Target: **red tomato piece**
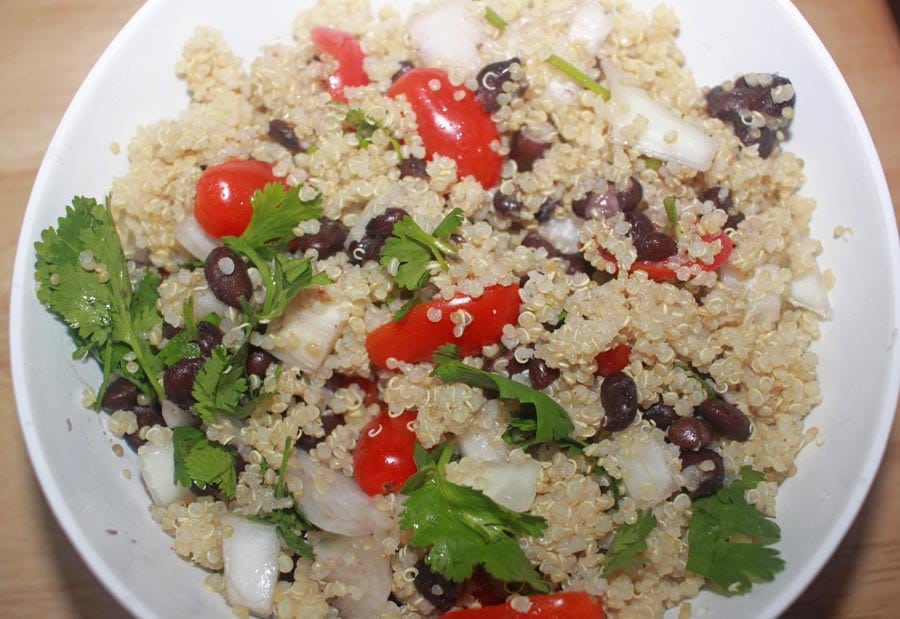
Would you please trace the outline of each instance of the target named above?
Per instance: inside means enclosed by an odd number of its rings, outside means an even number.
[[[406,411],[397,417],[391,417],[385,409],[362,431],[353,456],[354,476],[363,491],[372,496],[399,491],[406,479],[416,472],[414,457],[415,434],[410,428],[410,423],[416,419],[416,411]]]
[[[722,247],[711,263],[707,263],[699,261],[687,261],[681,258],[655,262],[647,261],[637,261],[632,265],[631,272],[638,270],[645,271],[650,279],[660,282],[677,280],[676,269],[685,264],[689,265],[698,264],[703,271],[713,271],[722,266],[729,258],[733,249],[733,241],[724,231],[717,234],[703,237],[706,242],[720,241]]]
[[[352,384],[359,386],[363,393],[363,405],[368,406],[374,403],[381,402],[378,386],[374,381],[363,377],[355,376],[343,376],[340,381],[340,387],[348,387]]]
[[[416,116],[418,131],[429,159],[436,154],[448,157],[456,161],[459,178],[471,175],[487,189],[494,186],[500,178],[503,159],[490,145],[499,141],[499,132],[490,115],[486,113],[471,91],[465,87],[452,85],[446,73],[439,69],[418,67],[410,70],[398,78],[387,91],[390,97],[405,96]]]
[[[255,160],[234,160],[208,167],[202,174],[197,184],[194,211],[195,219],[206,233],[217,238],[225,236],[240,236],[249,224],[252,214],[251,197],[255,191],[261,189],[268,183],[279,182],[285,183],[286,179],[275,176],[271,163]]]
[[[364,55],[357,39],[347,32],[323,26],[316,26],[311,31],[311,37],[314,43],[318,48],[334,57],[340,66],[326,78],[327,90],[333,99],[346,103],[347,99],[344,90],[348,87],[364,86],[371,82],[363,66]]]
[[[497,285],[488,287],[480,297],[475,298],[465,295],[458,295],[448,301],[440,298],[415,306],[398,321],[392,321],[378,327],[367,336],[366,347],[371,363],[381,368],[386,368],[388,359],[392,357],[410,363],[429,361],[433,352],[443,344],[456,344],[463,356],[478,354],[484,346],[499,342],[505,325],[517,323],[520,303],[518,285]],[[455,325],[451,319],[451,313],[462,309],[472,316],[472,321],[463,331],[461,337],[454,334]],[[437,322],[429,319],[439,315]]]
[[[628,365],[631,349],[626,342],[600,353],[596,356],[597,370],[598,375],[605,377],[622,370]]]
[[[604,612],[601,603],[585,592],[563,592],[565,593],[543,594],[529,596],[531,607],[527,612],[520,612],[512,608],[508,602],[504,604],[451,611],[442,615],[442,619],[600,619],[604,619]]]

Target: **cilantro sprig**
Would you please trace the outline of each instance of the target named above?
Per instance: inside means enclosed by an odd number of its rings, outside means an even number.
[[[176,482],[189,489],[193,484],[202,490],[211,485],[215,486],[229,499],[234,499],[237,482],[237,476],[235,468],[235,455],[231,448],[209,440],[201,429],[193,426],[181,426],[173,429],[175,477]]]
[[[430,280],[435,262],[443,271],[448,268],[448,259],[457,259],[455,247],[450,239],[451,235],[461,226],[464,220],[461,209],[453,208],[430,234],[424,231],[410,216],[406,215],[392,227],[392,236],[387,238],[380,252],[380,263],[391,272],[395,272],[394,279],[398,286],[417,294],[393,317],[397,321],[414,305],[420,301],[418,293]]]
[[[244,354],[231,355],[225,347],[220,345],[212,349],[211,353],[198,373],[193,384],[192,395],[196,401],[191,409],[204,421],[211,424],[216,422],[216,414],[223,413],[232,415],[242,412],[241,401],[244,395],[248,393],[249,385],[245,373]]]
[[[678,216],[676,202],[674,196],[669,196],[664,199],[663,203],[667,218],[667,224],[665,230],[665,232],[677,240],[682,236],[682,228]]]
[[[97,399],[98,405],[114,372],[136,384],[146,395],[162,399],[164,393],[156,376],[164,369],[149,345],[147,334],[163,324],[157,308],[159,277],[148,270],[134,287],[131,281],[126,260],[112,217],[108,199],[102,204],[91,198],[75,197],[56,227],[45,229],[34,247],[36,254],[35,272],[37,297],[49,310],[61,318],[68,326],[77,346],[74,358],[94,357],[102,366],[103,377]],[[92,263],[98,268],[87,270]]]
[[[574,429],[574,425],[565,410],[547,394],[500,375],[470,366],[462,362],[459,358],[458,348],[453,345],[443,345],[433,355],[434,369],[432,374],[445,382],[459,382],[488,391],[496,392],[501,398],[513,399],[532,408],[534,413],[533,423],[526,417],[516,419],[512,425],[515,429],[527,431],[530,444],[544,443],[571,442],[570,435]]]
[[[364,148],[372,143],[372,136],[376,130],[382,130],[388,137],[394,150],[398,157],[402,157],[401,146],[399,140],[380,123],[366,114],[361,108],[350,108],[345,117],[344,122],[355,130],[357,136],[359,148]]]
[[[767,582],[773,580],[776,574],[784,569],[785,564],[777,549],[769,547],[781,539],[780,529],[776,523],[745,500],[745,492],[765,479],[764,475],[747,466],[741,468],[740,477],[711,496],[695,500],[688,532],[689,553],[686,568],[691,571],[707,578],[728,593],[743,593],[750,590],[754,582]]]
[[[640,510],[634,523],[626,523],[622,525],[610,545],[602,571],[603,576],[623,568],[645,563],[645,559],[641,554],[647,550],[647,538],[657,524],[657,519],[651,510]]]
[[[414,453],[418,471],[406,481],[402,489],[407,498],[400,516],[401,527],[412,531],[411,542],[418,546],[429,549],[425,559],[430,567],[452,581],[461,582],[470,577],[475,567],[481,565],[494,577],[505,582],[523,583],[540,592],[549,591],[549,585],[532,566],[517,542],[516,537],[541,535],[547,525],[544,519],[534,515],[516,513],[496,503],[479,490],[455,484],[446,479],[444,470],[453,453],[452,445],[446,442],[429,454],[418,442]]]

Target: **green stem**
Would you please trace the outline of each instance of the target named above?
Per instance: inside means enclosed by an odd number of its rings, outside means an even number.
[[[547,63],[558,69],[577,83],[583,87],[591,91],[600,95],[605,101],[609,101],[611,97],[610,91],[591,78],[585,73],[557,55],[552,53],[546,60]]]

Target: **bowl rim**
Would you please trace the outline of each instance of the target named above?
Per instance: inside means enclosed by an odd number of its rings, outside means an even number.
[[[900,247],[897,230],[897,221],[882,164],[856,99],[828,50],[797,7],[789,0],[771,0],[793,21],[793,25],[820,57],[835,87],[840,91],[869,161],[877,164],[873,168],[882,222],[888,230],[891,279],[893,285],[891,314],[894,339],[891,343],[887,375],[890,379],[882,392],[886,410],[879,411],[875,448],[864,456],[860,482],[853,487],[840,513],[819,546],[793,578],[797,585],[794,595],[780,594],[768,603],[775,617],[786,610],[802,593],[826,564],[850,529],[868,495],[884,456],[900,395],[900,347],[896,344],[900,325]],[[71,119],[82,106],[87,93],[93,90],[113,58],[150,15],[174,0],[150,0],[139,7],[102,53],[81,84],[67,107],[47,148],[34,181],[21,227],[12,277],[9,326],[11,370],[19,421],[32,467],[36,473],[50,470],[47,454],[40,443],[32,418],[33,410],[26,389],[21,387],[27,380],[22,323],[23,298],[33,292],[33,266],[29,260],[30,250],[36,238],[34,221],[46,187],[46,180],[54,171],[53,154],[65,139]],[[38,475],[37,479],[58,523],[80,556],[112,596],[129,612],[144,617],[152,617],[156,614],[133,592],[130,585],[113,570],[83,530],[76,525],[63,490],[53,475]]]

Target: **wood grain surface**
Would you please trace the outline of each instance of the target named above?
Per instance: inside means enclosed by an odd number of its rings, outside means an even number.
[[[0,296],[0,412],[6,425],[0,436],[0,469],[8,475],[0,487],[0,504],[5,510],[0,523],[0,617],[41,617],[65,619],[92,617],[116,618],[129,616],[95,578],[63,534],[43,498],[28,459],[17,422],[11,382],[8,337],[10,279],[19,227],[40,160],[70,99],[103,49],[141,4],[135,0],[0,0],[0,107]],[[828,565],[785,616],[801,618],[866,619],[900,617],[896,597],[900,584],[900,428],[895,426],[881,470],[857,519]],[[798,7],[822,38],[848,81],[874,137],[894,199],[895,213],[900,213],[900,38],[891,6],[897,0],[795,0]]]

